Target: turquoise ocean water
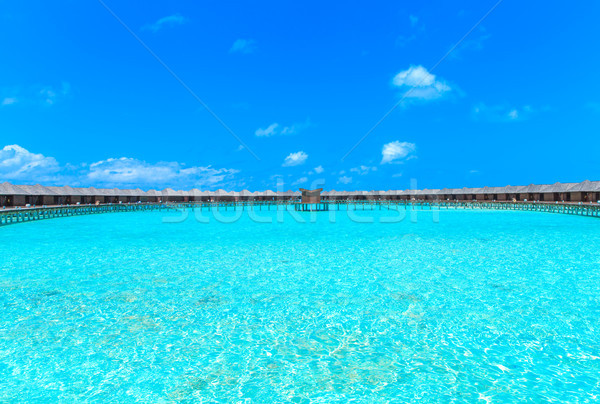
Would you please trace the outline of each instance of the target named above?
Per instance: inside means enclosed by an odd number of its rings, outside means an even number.
[[[0,227],[0,402],[38,401],[159,402],[349,402],[368,403],[413,401],[436,402],[573,402],[596,401],[600,392],[600,219],[529,212],[449,211],[435,215],[426,211],[393,223],[381,223],[381,218],[395,216],[387,211],[356,213],[358,218],[373,217],[373,223],[359,223],[338,211],[333,224],[328,213],[299,215],[308,222],[301,224],[285,213],[260,212],[261,224],[243,214],[237,221],[200,223],[192,213],[184,222],[165,223],[181,216],[177,213],[121,213],[64,218]]]

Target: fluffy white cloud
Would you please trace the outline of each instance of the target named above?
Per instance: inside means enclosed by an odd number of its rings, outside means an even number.
[[[112,158],[94,163],[89,166],[89,171],[86,176],[90,182],[112,186],[139,186],[146,185],[150,186],[163,185],[174,187],[180,187],[193,186],[203,188],[208,188],[225,181],[231,180],[238,170],[230,169],[217,169],[210,166],[196,166],[188,167],[176,162],[161,162],[153,164],[131,158]]]
[[[430,73],[422,66],[411,66],[409,69],[402,71],[395,76],[393,81],[394,85],[398,86],[421,87],[432,86],[435,82],[435,75]]]
[[[440,98],[447,92],[451,91],[451,87],[444,81],[436,78],[436,76],[430,73],[422,66],[412,66],[408,69],[400,72],[393,78],[393,84],[398,87],[404,90],[403,97],[408,98],[415,99],[430,100]]]
[[[284,161],[283,166],[286,167],[293,166],[297,166],[302,164],[306,162],[308,156],[305,152],[301,151],[293,153],[292,153],[287,156]]]
[[[320,165],[314,168],[314,172],[317,174],[320,174],[324,172],[324,167],[323,169],[322,165]]]
[[[18,145],[9,145],[0,150],[0,180],[17,181],[23,183],[42,183],[46,185],[73,185],[115,187],[161,187],[186,188],[197,187],[205,189],[221,185],[233,184],[234,177],[238,170],[223,168],[219,169],[208,166],[195,166],[189,167],[176,162],[161,162],[153,164],[131,158],[111,158],[90,164],[72,165],[60,165],[55,158],[33,153]]]
[[[165,27],[181,25],[188,21],[184,17],[179,14],[172,15],[161,18],[154,23],[149,25],[147,25],[143,28],[151,31],[156,33],[160,30]]]
[[[58,172],[60,168],[58,163],[54,158],[45,156],[41,154],[32,153],[18,145],[6,145],[0,152],[0,178],[7,180],[32,181],[33,180],[42,181],[47,180]]]
[[[251,39],[237,39],[233,44],[229,51],[231,53],[239,53],[246,54],[253,53],[256,49],[256,42]]]
[[[362,165],[361,166],[353,168],[350,169],[350,171],[358,174],[359,175],[365,175],[373,171],[377,171],[377,167],[373,167]]]
[[[352,182],[352,177],[344,176],[340,177],[339,176],[338,183],[344,184],[348,184]]]
[[[416,150],[416,145],[412,143],[406,142],[394,141],[383,145],[382,156],[381,164],[391,163],[395,162],[399,162],[405,159],[410,158],[414,158],[414,154]]]

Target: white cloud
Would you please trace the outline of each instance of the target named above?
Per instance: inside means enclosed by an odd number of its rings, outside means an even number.
[[[411,66],[410,68],[397,74],[394,78],[393,84],[397,86],[422,87],[433,85],[435,82],[435,76],[429,73],[424,67],[420,66]]]
[[[304,129],[310,125],[308,121],[304,123],[296,123],[292,125],[288,126],[282,126],[276,122],[271,124],[265,128],[260,128],[255,131],[255,135],[258,137],[267,137],[283,135],[293,135]]]
[[[131,158],[111,158],[91,164],[71,165],[60,165],[55,158],[33,153],[18,145],[9,145],[0,150],[0,179],[25,183],[42,183],[48,185],[89,185],[111,187],[135,187],[142,186],[157,187],[166,186],[176,188],[188,188],[192,187],[207,188],[229,183],[234,180],[234,175],[240,171],[233,169],[219,169],[208,166],[196,166],[188,167],[178,162],[161,162],[153,164]]]
[[[381,164],[392,163],[396,163],[406,159],[414,158],[414,154],[416,150],[416,145],[412,143],[406,142],[393,141],[384,145],[382,151],[382,157]]]
[[[88,180],[98,184],[103,184],[107,186],[157,186],[183,187],[190,186],[208,188],[226,181],[232,180],[234,175],[240,171],[233,169],[217,169],[210,166],[196,166],[188,167],[178,162],[161,162],[152,164],[132,158],[111,158],[90,164],[89,171],[86,176]]]
[[[314,168],[314,172],[317,174],[320,174],[324,172],[324,167],[323,169],[322,165],[320,165]]]
[[[248,54],[253,53],[256,49],[256,42],[251,39],[237,39],[233,44],[229,51],[231,53],[237,53]]]
[[[308,156],[305,152],[301,151],[293,153],[292,153],[287,156],[284,161],[283,166],[286,167],[293,166],[297,166],[303,164],[307,160]]]
[[[60,168],[56,159],[39,154],[32,153],[18,145],[6,145],[0,152],[0,177],[4,180],[33,181],[47,181],[58,172]]]
[[[401,173],[396,173],[392,175],[392,178],[397,178],[402,177],[403,174]]]
[[[475,120],[479,120],[495,122],[502,122],[521,121],[527,119],[535,112],[533,108],[528,105],[521,107],[511,107],[504,105],[488,105],[481,103],[473,107],[472,113]]]
[[[18,102],[17,98],[13,97],[5,97],[0,104],[3,106],[11,105],[16,103]]]
[[[373,171],[377,171],[377,167],[373,167],[362,165],[361,166],[353,168],[350,169],[350,172],[353,172],[358,174],[359,175],[365,175]]]
[[[279,123],[274,123],[263,129],[261,128],[260,128],[255,131],[255,135],[259,137],[268,137],[276,135],[278,132]]]
[[[170,27],[174,26],[181,25],[187,22],[186,18],[185,18],[179,14],[172,15],[161,18],[154,23],[149,25],[144,26],[143,28],[151,31],[155,33],[165,27]]]
[[[340,177],[339,176],[338,183],[344,184],[348,184],[352,182],[352,177],[344,176]]]
[[[292,183],[292,185],[299,185],[307,182],[308,180],[308,178],[306,177],[302,177]]]
[[[444,81],[436,78],[436,76],[430,73],[422,66],[412,66],[408,69],[400,72],[393,78],[393,84],[404,91],[403,97],[412,99],[431,100],[440,98],[453,89]]]

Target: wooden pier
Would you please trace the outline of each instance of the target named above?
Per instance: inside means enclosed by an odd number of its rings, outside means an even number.
[[[312,212],[329,211],[329,208],[330,204],[328,203],[324,203],[320,202],[322,203],[295,203],[294,206],[295,211],[308,212]]]
[[[165,210],[203,209],[221,211],[237,211],[242,210],[265,211],[293,209],[298,212],[346,211],[391,210],[416,210],[477,209],[521,211],[529,211],[576,215],[600,218],[600,204],[568,203],[467,201],[364,201],[351,200],[323,201],[317,204],[310,204],[283,200],[285,201],[254,201],[163,203],[79,205],[23,208],[17,208],[0,210],[0,226],[25,222],[47,219],[92,214]]]
[[[102,205],[81,205],[61,206],[45,207],[23,208],[0,210],[0,226],[11,224],[47,219],[92,214],[122,212],[163,210],[174,210],[173,206],[166,204],[104,204]]]

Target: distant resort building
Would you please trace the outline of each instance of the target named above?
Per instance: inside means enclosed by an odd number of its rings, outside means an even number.
[[[549,185],[536,185],[474,188],[406,190],[368,191],[336,191],[308,190],[276,192],[270,190],[251,192],[245,189],[240,192],[220,190],[214,191],[204,191],[193,189],[189,191],[166,189],[161,191],[155,190],[128,189],[78,188],[67,186],[17,185],[6,182],[0,184],[0,207],[11,207],[92,204],[195,202],[270,201],[284,201],[314,203],[356,200],[423,201],[513,201],[566,202],[598,203],[600,199],[600,181],[586,181],[578,183],[557,183]]]

